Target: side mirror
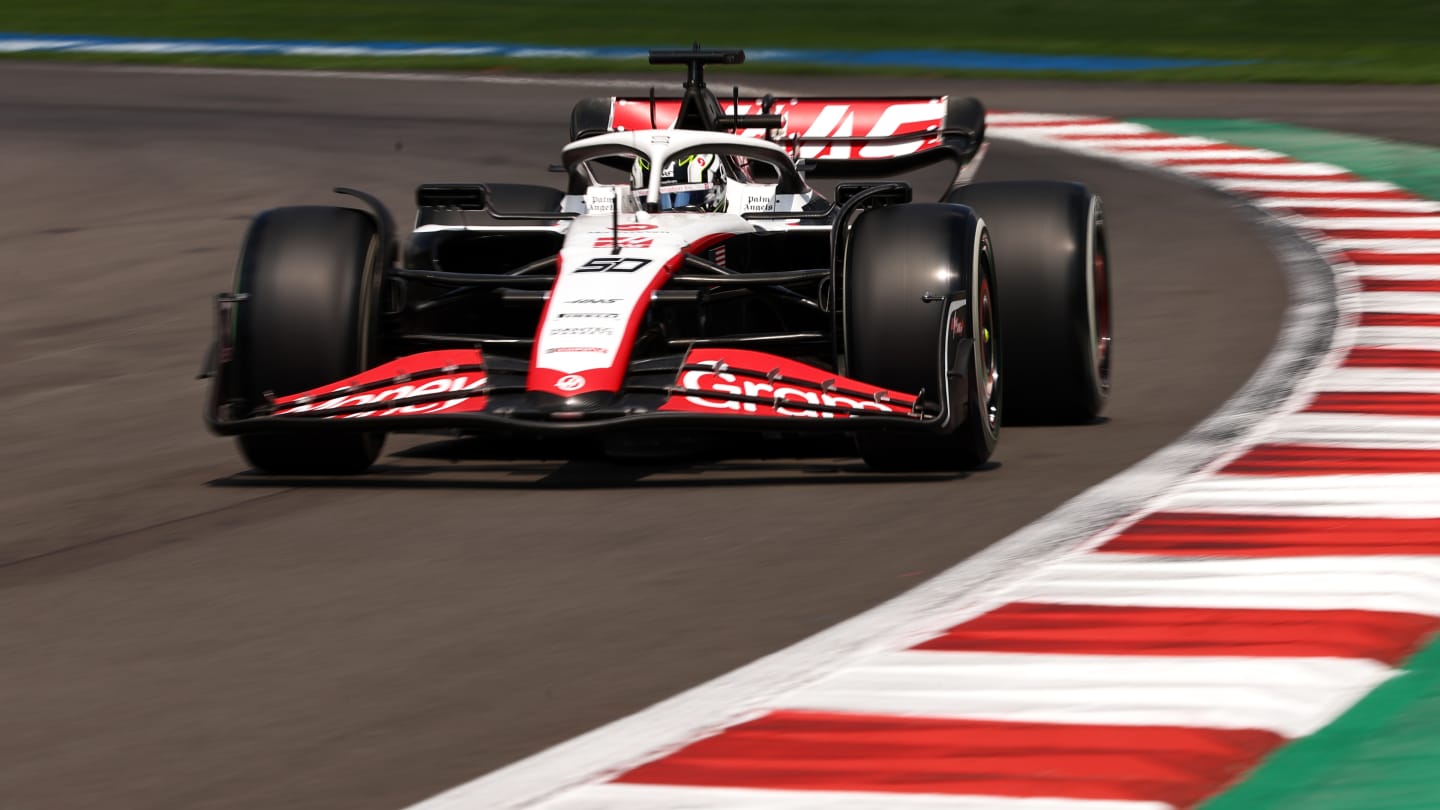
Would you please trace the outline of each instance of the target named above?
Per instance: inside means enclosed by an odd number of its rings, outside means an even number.
[[[913,194],[912,188],[906,183],[890,181],[876,183],[840,183],[835,186],[834,200],[837,205],[843,204],[860,193],[875,189],[866,196],[877,205],[892,205],[912,202]]]
[[[487,200],[487,188],[482,184],[423,184],[416,188],[416,202],[418,206],[443,208],[461,210],[482,210],[486,208]]]

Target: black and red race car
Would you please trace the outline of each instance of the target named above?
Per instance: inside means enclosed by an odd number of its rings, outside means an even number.
[[[206,421],[217,434],[236,435],[245,458],[259,471],[286,474],[356,474],[371,466],[388,431],[580,435],[667,431],[833,432],[853,436],[858,454],[876,470],[965,469],[989,459],[1004,421],[1085,422],[1096,417],[1109,395],[1110,319],[1105,233],[1099,198],[1082,185],[1062,182],[972,182],[984,150],[984,107],[974,98],[719,98],[704,84],[705,65],[743,63],[742,50],[652,51],[651,63],[686,65],[688,76],[680,97],[583,99],[571,113],[571,141],[561,152],[566,188],[509,184],[427,184],[417,188],[418,215],[401,257],[390,213],[366,193],[341,188],[365,207],[284,207],[259,214],[245,237],[233,291],[218,296],[218,333],[205,374],[213,380]],[[880,178],[947,161],[956,171],[939,202],[915,202],[909,185]],[[821,196],[808,180],[843,177],[830,196]]]

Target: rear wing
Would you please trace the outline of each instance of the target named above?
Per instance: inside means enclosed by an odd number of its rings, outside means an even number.
[[[715,101],[708,115],[681,116],[686,98],[592,98],[579,102],[572,113],[572,139],[607,132],[671,128],[710,129],[770,140],[779,144],[812,176],[856,177],[888,175],[946,160],[955,161],[962,168],[978,154],[984,139],[985,109],[975,98],[927,97],[894,97],[872,98],[817,97],[784,99],[735,97]]]

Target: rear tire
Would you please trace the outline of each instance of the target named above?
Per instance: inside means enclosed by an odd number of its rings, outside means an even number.
[[[1099,197],[1082,184],[1046,181],[975,183],[952,191],[945,200],[973,207],[991,229],[1005,298],[1003,367],[1006,371],[1007,421],[1013,424],[1082,424],[1095,420],[1110,397],[1111,313],[1104,221]]]
[[[612,111],[613,99],[609,97],[590,97],[577,102],[572,109],[569,132],[571,141],[609,132]]]
[[[382,261],[380,232],[373,216],[353,208],[317,207],[274,208],[257,216],[245,237],[237,273],[236,292],[248,297],[236,309],[234,342],[239,394],[253,408],[265,402],[268,395],[284,396],[313,388],[351,376],[374,364]],[[257,471],[276,474],[357,474],[369,468],[380,452],[384,433],[340,432],[271,432],[240,435],[238,442],[242,453]]]
[[[867,211],[856,220],[845,276],[844,306],[847,373],[858,380],[899,392],[925,392],[924,400],[933,407],[944,402],[958,423],[948,435],[866,431],[857,435],[860,454],[869,467],[882,471],[972,469],[989,460],[998,440],[1002,399],[995,274],[986,227],[969,208],[932,203],[894,206]]]

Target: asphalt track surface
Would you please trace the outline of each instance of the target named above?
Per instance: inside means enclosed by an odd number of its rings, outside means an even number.
[[[250,215],[270,205],[328,201],[332,185],[369,187],[402,212],[417,181],[544,181],[575,98],[605,93],[597,87],[220,75],[11,63],[0,65],[0,284],[0,617],[0,806],[32,808],[397,808],[649,704],[831,625],[946,568],[1173,439],[1224,401],[1267,353],[1286,300],[1275,259],[1243,214],[1214,193],[1159,177],[1002,143],[991,149],[985,179],[1062,177],[1088,182],[1104,195],[1110,226],[1117,323],[1116,392],[1105,424],[1007,430],[993,468],[962,477],[877,477],[845,458],[781,457],[642,466],[590,460],[510,460],[473,442],[395,441],[375,474],[358,480],[273,480],[250,475],[228,442],[205,434],[198,417],[205,386],[192,379],[209,336],[211,295],[229,285],[235,250]],[[1435,143],[1440,107],[1433,88],[1234,88],[1010,82],[851,81],[743,76],[748,84],[811,92],[974,92],[995,108],[1130,115],[1256,116]]]

